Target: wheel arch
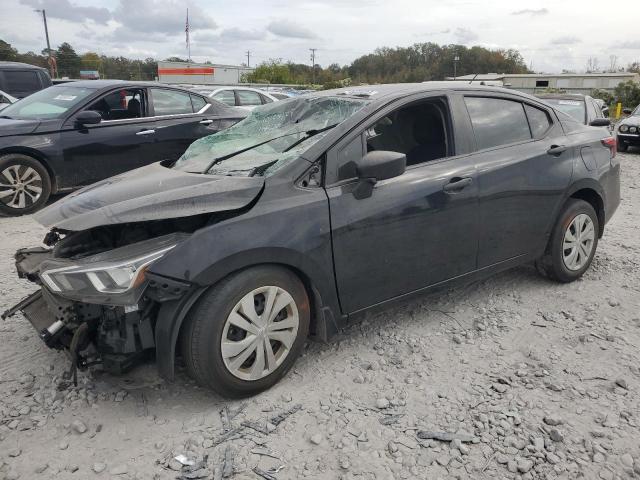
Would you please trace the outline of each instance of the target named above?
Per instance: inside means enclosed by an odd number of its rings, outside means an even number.
[[[327,286],[305,265],[295,261],[297,255],[292,255],[287,262],[281,255],[275,255],[264,257],[263,261],[243,264],[237,263],[240,259],[229,259],[221,264],[215,264],[215,275],[209,274],[196,280],[196,286],[186,295],[180,299],[162,303],[157,317],[155,337],[156,343],[156,360],[159,372],[162,377],[172,381],[175,375],[175,359],[178,340],[184,326],[184,320],[204,292],[211,288],[225,278],[251,268],[262,266],[273,266],[287,269],[299,278],[305,288],[310,304],[310,337],[325,341],[338,331],[338,321],[341,317],[335,292],[327,291]],[[246,258],[246,253],[241,256]]]
[[[51,194],[57,193],[58,187],[56,176],[47,157],[37,150],[32,148],[21,146],[12,146],[0,149],[0,157],[9,154],[19,154],[31,157],[41,163],[47,172],[48,173],[51,185]]]
[[[587,202],[593,207],[598,219],[599,229],[598,233],[599,239],[603,236],[606,219],[604,198],[598,191],[591,186],[582,186],[571,193],[567,200],[570,199],[580,199]]]

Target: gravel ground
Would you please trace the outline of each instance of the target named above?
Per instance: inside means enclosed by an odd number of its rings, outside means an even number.
[[[640,477],[640,351],[640,154],[620,154],[623,164],[623,203],[602,238],[593,266],[581,281],[562,286],[540,278],[532,267],[522,267],[448,293],[430,296],[368,318],[343,332],[329,344],[310,343],[291,373],[272,390],[246,401],[228,401],[196,387],[182,371],[172,385],[157,378],[153,365],[142,366],[123,378],[95,372],[80,374],[78,387],[67,387],[61,376],[69,366],[65,355],[46,349],[21,315],[0,324],[0,479],[185,478],[281,479],[510,478],[592,478],[611,479]],[[1,219],[0,272],[3,310],[33,290],[33,286],[16,278],[11,256],[18,247],[38,245],[45,232],[29,218]]]

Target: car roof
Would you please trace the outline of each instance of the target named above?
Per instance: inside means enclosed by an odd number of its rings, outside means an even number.
[[[13,69],[20,70],[30,69],[35,70],[45,70],[44,68],[37,66],[29,64],[19,62],[5,61],[0,61],[0,70],[9,70]]]
[[[369,85],[342,88],[322,91],[304,94],[304,96],[343,96],[353,98],[368,99],[374,101],[388,101],[394,98],[398,98],[414,94],[442,91],[453,91],[479,93],[495,93],[504,95],[517,96],[522,98],[539,102],[539,99],[531,95],[504,87],[499,87],[484,85],[476,83],[472,84],[458,81],[428,81],[430,82]]]
[[[174,89],[188,92],[192,91],[191,89],[150,81],[133,81],[102,79],[100,80],[80,80],[57,84],[53,86],[53,88],[76,87],[85,88],[100,89],[114,87],[120,87],[124,88],[131,87],[157,87]]]
[[[587,96],[580,94],[553,94],[537,94],[536,97],[543,99],[550,99],[571,100],[584,101]]]

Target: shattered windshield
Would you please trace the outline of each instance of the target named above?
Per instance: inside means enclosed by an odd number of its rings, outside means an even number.
[[[368,103],[367,99],[359,99],[328,97],[298,97],[292,99],[274,102],[255,109],[246,119],[223,131],[200,139],[193,143],[172,168],[187,172],[240,176],[269,175],[288,163],[294,160],[314,143],[327,134],[330,129],[341,123]]]

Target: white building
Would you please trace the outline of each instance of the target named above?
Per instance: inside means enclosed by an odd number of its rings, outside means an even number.
[[[233,85],[241,82],[244,75],[253,72],[252,68],[241,66],[224,65],[214,64],[200,64],[188,62],[170,62],[162,61],[158,63],[158,81],[162,83],[175,84]]]
[[[612,73],[566,74],[498,74],[494,73],[473,75],[467,75],[455,78],[456,81],[479,83],[483,82],[491,85],[499,85],[532,94],[541,92],[549,88],[563,90],[567,93],[574,93],[587,94],[594,89],[602,89],[612,93],[617,85],[628,80],[640,82],[640,75],[636,73],[617,72]],[[454,80],[452,76],[446,80]]]

